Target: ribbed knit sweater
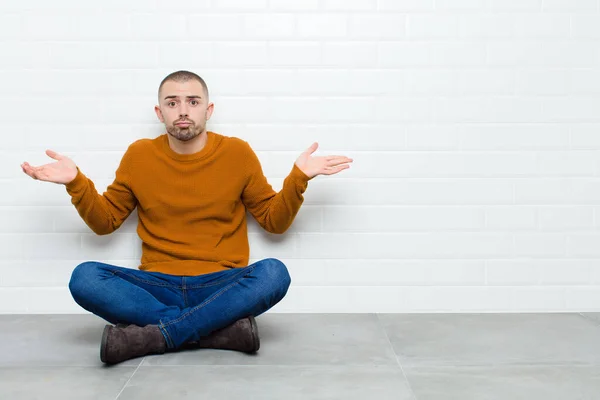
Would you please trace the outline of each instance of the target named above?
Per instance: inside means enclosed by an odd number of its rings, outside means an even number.
[[[92,231],[101,236],[117,230],[137,206],[138,212],[137,232],[142,242],[142,255],[139,269],[183,276],[194,276],[226,269],[248,266],[249,250],[246,214],[247,210],[267,232],[282,233],[290,227],[304,199],[303,195],[311,179],[294,164],[283,184],[281,191],[275,192],[264,175],[259,159],[246,141],[208,131],[205,146],[195,154],[178,154],[170,148],[166,133],[154,139],[140,139],[130,145],[124,155],[117,170],[114,182],[109,185],[103,194],[99,194],[92,181],[79,170],[75,179],[65,187],[79,214]]]

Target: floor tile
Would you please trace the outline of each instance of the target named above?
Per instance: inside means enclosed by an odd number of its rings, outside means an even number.
[[[100,346],[103,329],[107,322],[96,316],[89,314],[79,314],[77,315],[0,315],[0,366],[99,366],[103,365],[100,360]],[[118,366],[130,366],[139,365],[143,358],[126,361]]]
[[[469,399],[502,400],[508,399],[513,400],[595,400],[599,398],[600,388],[600,367],[559,367],[539,366],[523,367],[505,366],[501,367],[407,367],[405,371],[412,389],[416,395],[418,400],[462,400]]]
[[[520,365],[534,364],[538,365],[551,364],[589,365],[600,361],[600,326],[576,314],[383,314],[379,316],[402,365],[433,366],[458,365],[486,365],[505,364]]]
[[[584,318],[597,322],[599,325],[600,323],[600,313],[583,313],[581,314]]]
[[[344,366],[311,367],[289,366],[222,366],[140,367],[123,391],[118,400],[145,400],[150,398],[175,399],[202,399],[221,400],[239,399],[316,400],[327,399],[362,400],[367,399],[388,400],[406,400],[414,398],[399,367],[379,366],[358,367]]]
[[[397,365],[397,360],[389,342],[375,314],[263,314],[257,318],[261,346],[257,355],[248,355],[240,352],[208,349],[189,350],[146,357],[142,365],[321,365]]]
[[[122,367],[118,368],[96,367],[26,367],[20,368],[0,367],[0,398],[26,400],[32,399],[57,400],[72,399],[76,400],[97,399],[115,399],[137,367]]]

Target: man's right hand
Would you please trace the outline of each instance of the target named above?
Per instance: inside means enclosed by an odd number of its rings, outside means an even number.
[[[51,182],[59,184],[67,184],[74,180],[78,173],[76,165],[70,158],[59,154],[51,150],[46,150],[46,155],[58,161],[37,167],[32,166],[26,162],[20,165],[25,173],[34,179],[38,180]]]

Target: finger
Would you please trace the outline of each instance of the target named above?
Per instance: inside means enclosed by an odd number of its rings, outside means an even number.
[[[64,158],[65,157],[52,150],[46,150],[46,154],[50,157],[56,160],[60,160]]]
[[[25,174],[27,174],[27,175],[32,177],[29,171],[23,166],[22,165],[22,169]]]
[[[315,152],[318,148],[318,144],[319,143],[315,142],[305,151],[306,153],[311,154]]]
[[[327,159],[351,159],[347,156],[341,155],[328,155],[324,157]]]
[[[35,176],[34,172],[30,169],[26,168],[23,168],[23,171],[29,176],[34,179],[36,179]]]
[[[36,171],[31,168],[27,168],[26,172],[30,177],[34,179],[38,179],[37,176]]]
[[[342,164],[345,164],[353,162],[353,160],[348,158],[339,158],[341,159],[336,159],[327,161],[327,165],[330,166],[334,166]]]
[[[27,165],[26,167],[25,165],[24,171],[31,177],[36,180],[41,179],[41,177],[40,168],[38,167],[35,168],[30,166],[31,165]]]
[[[36,171],[43,167],[37,167],[33,166],[26,162],[25,161],[22,165],[23,167],[33,171]]]
[[[326,156],[326,161],[331,162],[352,162],[353,160],[354,159],[344,156],[328,156],[327,158]]]
[[[326,168],[322,173],[322,174],[327,175],[332,175],[341,172],[341,171],[349,168],[349,165],[338,165],[340,166],[335,166]]]
[[[49,172],[47,168],[44,168],[47,166],[40,166],[42,167],[38,167],[35,169],[35,173],[36,179],[40,180],[47,181],[49,177],[48,172]]]
[[[26,163],[24,164],[24,168],[30,171],[34,171],[38,169],[38,167],[34,167]]]
[[[47,181],[48,180],[48,176],[46,172],[42,170],[38,170],[34,171],[34,178],[37,180],[43,181]]]

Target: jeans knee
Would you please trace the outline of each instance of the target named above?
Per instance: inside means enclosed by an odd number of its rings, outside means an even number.
[[[69,289],[73,297],[76,299],[84,297],[85,295],[86,288],[96,274],[97,266],[95,262],[88,261],[80,264],[73,270],[69,283]]]
[[[264,267],[266,276],[269,281],[279,284],[283,288],[287,290],[291,283],[291,278],[288,270],[285,264],[281,261],[277,259],[273,258],[269,258],[264,260]]]

